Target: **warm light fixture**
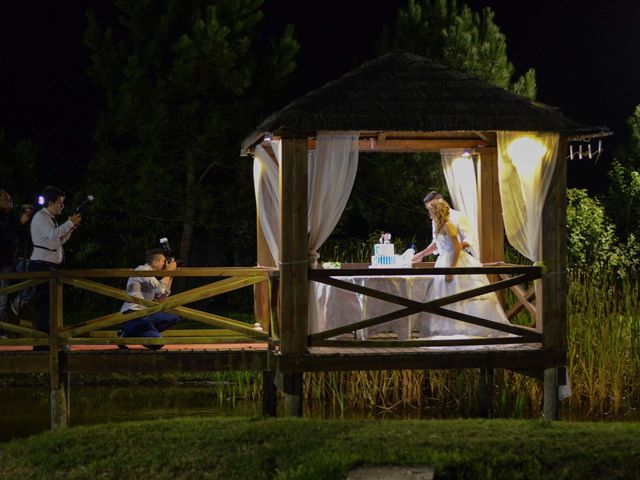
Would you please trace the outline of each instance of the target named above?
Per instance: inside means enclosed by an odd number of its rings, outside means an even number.
[[[507,149],[507,152],[520,177],[530,179],[538,170],[543,156],[547,150],[540,142],[530,137],[521,137],[511,142]]]

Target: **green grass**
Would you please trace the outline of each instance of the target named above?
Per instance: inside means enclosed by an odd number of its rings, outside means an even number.
[[[508,420],[338,421],[294,419],[185,418],[180,419],[78,427],[59,432],[51,432],[4,444],[0,450],[0,479],[135,479],[139,478],[170,479],[214,478],[227,479],[344,479],[352,468],[362,465],[430,465],[435,467],[436,478],[509,479],[611,479],[636,478],[640,468],[640,423],[580,423]]]

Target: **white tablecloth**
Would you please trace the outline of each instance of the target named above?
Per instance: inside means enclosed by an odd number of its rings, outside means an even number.
[[[309,332],[314,333],[335,328],[358,321],[372,318],[405,308],[404,307],[371,297],[324,284],[311,281],[311,290],[309,314]],[[340,280],[409,299],[422,302],[426,300],[428,286],[434,278],[430,276],[402,275],[404,276],[360,276],[332,277]],[[412,322],[416,321],[417,314],[375,326],[357,331],[357,338],[366,339],[375,334],[385,332],[392,332],[397,334],[399,339],[411,339]]]

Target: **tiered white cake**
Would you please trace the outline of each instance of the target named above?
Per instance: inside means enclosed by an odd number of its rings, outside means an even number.
[[[412,264],[411,259],[415,253],[413,248],[406,251],[401,255],[395,254],[395,248],[394,244],[390,243],[391,238],[391,234],[387,233],[380,238],[380,243],[374,244],[374,254],[371,258],[371,264],[370,268],[411,268]]]
[[[374,245],[374,254],[371,258],[372,267],[391,267],[396,265],[398,255],[395,255],[395,248],[394,244],[388,243],[378,243]]]

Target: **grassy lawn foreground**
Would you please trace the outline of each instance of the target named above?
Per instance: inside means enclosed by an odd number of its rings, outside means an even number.
[[[209,478],[232,479],[343,479],[351,469],[362,464],[429,465],[435,466],[436,478],[505,479],[638,478],[640,470],[640,423],[581,423],[508,420],[349,421],[335,421],[304,419],[184,418],[179,419],[79,427],[56,433],[50,432],[0,445],[0,479],[90,479],[127,478],[181,479]]]

